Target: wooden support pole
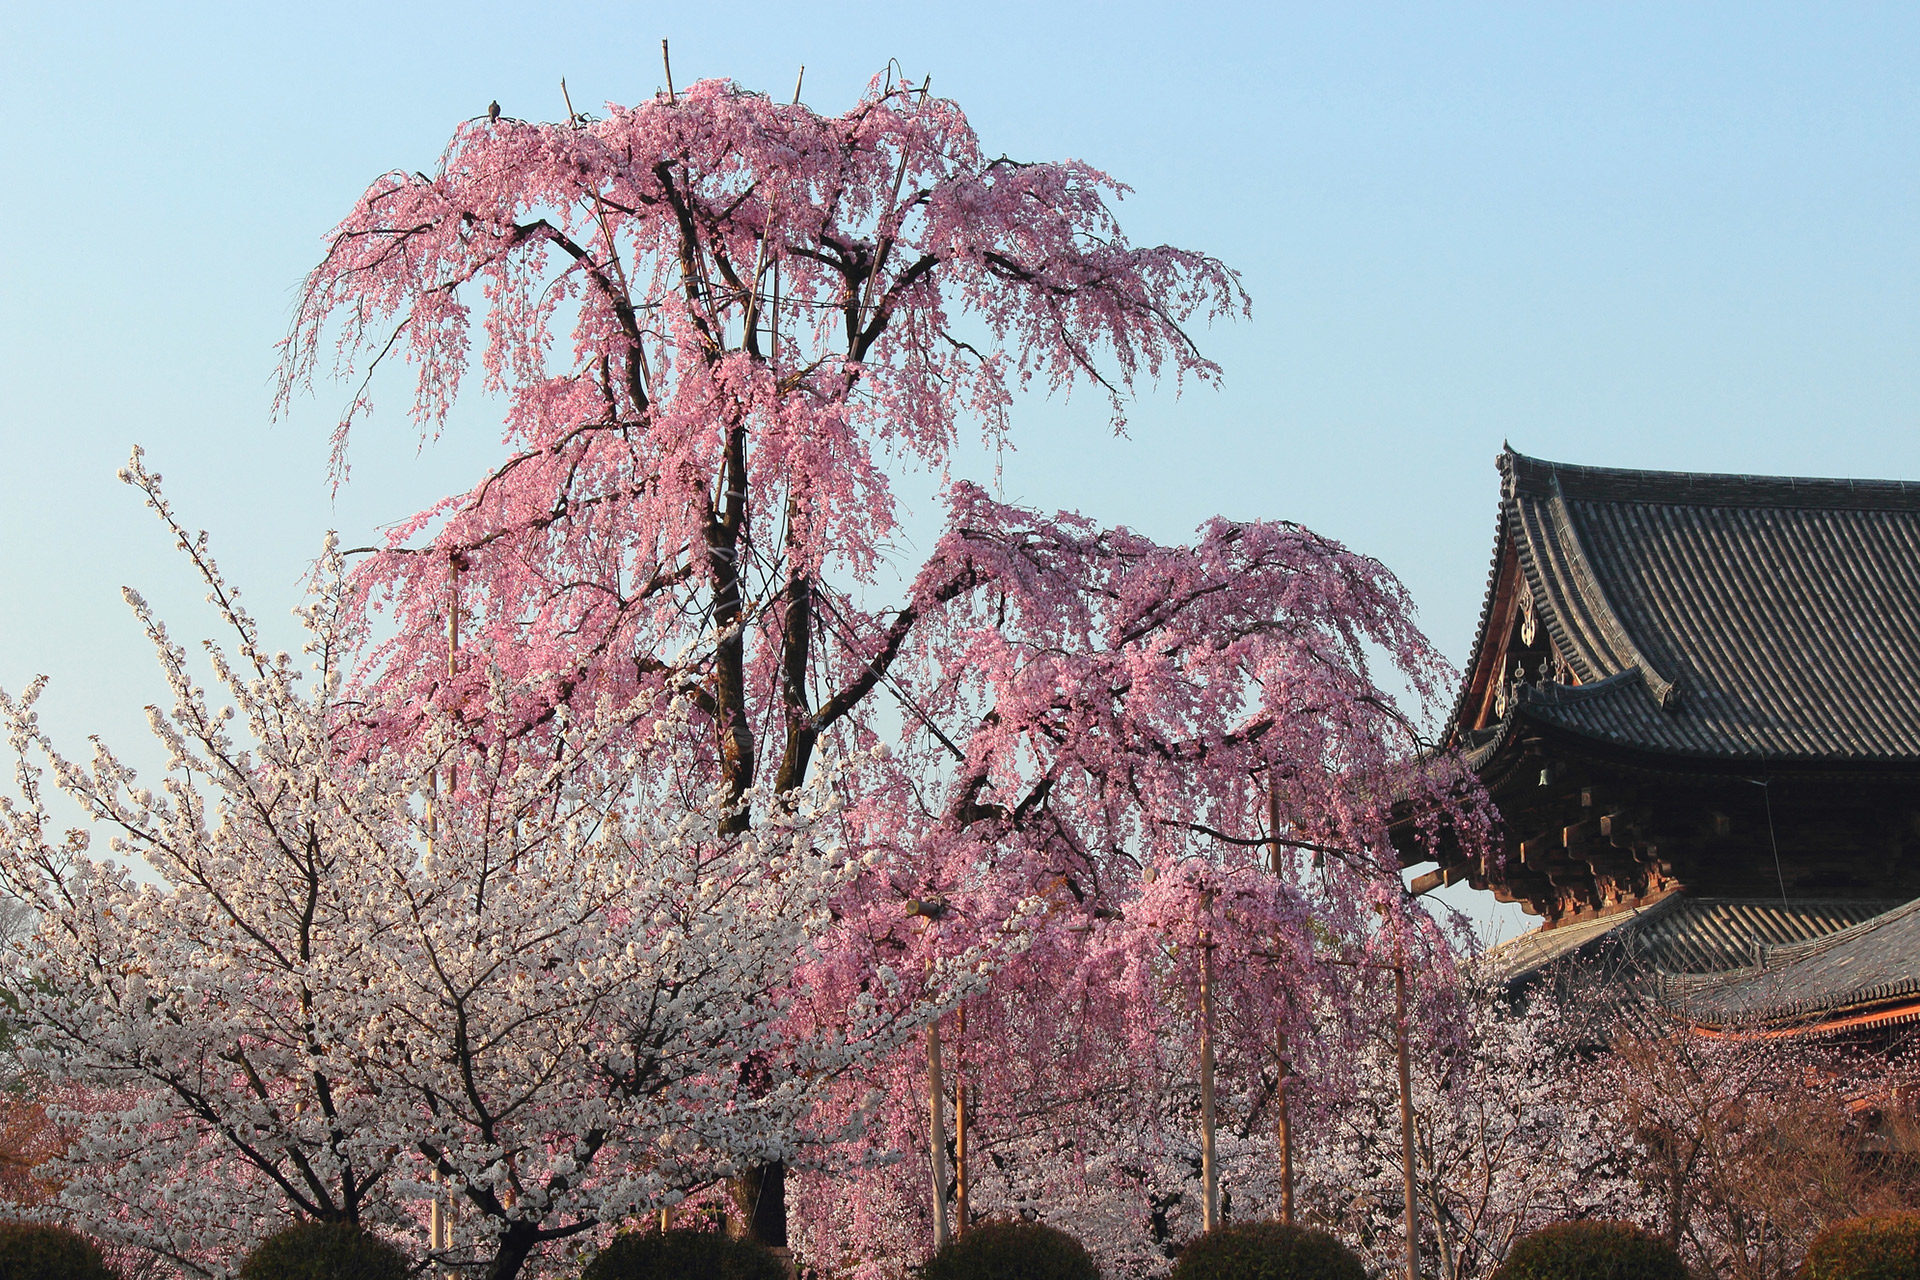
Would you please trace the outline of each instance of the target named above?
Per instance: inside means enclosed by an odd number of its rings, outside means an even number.
[[[449,555],[448,569],[449,601],[447,624],[448,645],[447,660],[447,674],[450,680],[457,674],[456,656],[460,641],[459,575],[461,564],[459,554],[455,552]]]
[[[1215,1073],[1212,945],[1209,931],[1203,923],[1200,939],[1200,986],[1201,1040],[1200,1051],[1202,1192],[1203,1232],[1210,1232],[1219,1226],[1218,1174],[1216,1160]],[[1209,894],[1203,908],[1210,915],[1211,903]]]
[[[1288,1226],[1294,1223],[1294,1178],[1291,1121],[1288,1088],[1290,1065],[1285,1024],[1276,1017],[1276,1037],[1277,1073],[1275,1091],[1276,1113],[1276,1136],[1281,1165],[1281,1221]],[[1277,878],[1284,873],[1284,850],[1279,838],[1281,819],[1280,799],[1277,780],[1270,773],[1267,797],[1267,828],[1270,841],[1269,848],[1270,869]],[[1276,955],[1284,954],[1284,948],[1276,946]]]
[[[1285,1029],[1283,1025],[1276,1033],[1276,1046],[1278,1063],[1275,1093],[1276,1109],[1276,1136],[1281,1162],[1281,1220],[1284,1225],[1294,1225],[1294,1177],[1288,1082],[1290,1066]]]
[[[1395,1025],[1402,1146],[1405,1225],[1405,1280],[1419,1280],[1418,1261],[1419,1225],[1416,1194],[1414,1117],[1411,1094],[1408,1023],[1407,968],[1403,949],[1394,966],[1395,988]]]
[[[450,554],[448,565],[449,604],[447,619],[447,650],[446,671],[450,682],[456,672],[456,652],[459,641],[459,576],[460,562],[457,554]],[[452,1204],[444,1191],[436,1190],[430,1206],[430,1251],[436,1255],[444,1255],[451,1247]],[[427,801],[427,838],[429,855],[434,854],[438,833],[437,801],[440,783],[437,769],[429,775],[429,789]],[[436,1162],[431,1181],[439,1188],[443,1182],[443,1175]],[[453,767],[449,764],[447,784],[450,800],[455,780]],[[443,1263],[440,1273],[444,1280],[452,1280],[454,1271]]]
[[[430,1224],[430,1249],[435,1256],[443,1256],[450,1248],[450,1221],[446,1203],[443,1195],[436,1193],[431,1203]],[[440,1273],[444,1278],[452,1275],[451,1269],[443,1264]],[[437,1186],[442,1181],[440,1172],[436,1169],[432,1179]]]
[[[954,1237],[962,1236],[968,1228],[970,1215],[969,1133],[971,1114],[968,1098],[969,1084],[964,1068],[967,1047],[965,1006],[961,1005],[956,1014],[956,1055],[955,1110],[956,1148]]]
[[[931,1165],[934,1247],[936,1252],[945,1248],[949,1240],[949,1228],[946,1203],[947,1181],[945,1163],[946,1129],[944,1111],[944,1088],[939,1024],[937,1020],[928,1027],[927,1043],[930,1126],[929,1152]]]

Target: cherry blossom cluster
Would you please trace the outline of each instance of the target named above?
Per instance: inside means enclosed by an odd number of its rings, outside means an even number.
[[[831,833],[837,803],[829,786],[744,799],[761,810],[746,830],[728,834],[722,797],[672,806],[650,782],[655,761],[616,746],[636,731],[671,737],[680,707],[607,705],[554,731],[542,759],[478,746],[445,721],[407,744],[368,753],[340,728],[342,583],[330,551],[304,657],[268,652],[199,537],[185,536],[137,456],[129,472],[198,567],[233,642],[207,646],[215,693],[197,685],[188,655],[136,594],[128,597],[157,651],[174,702],[150,717],[169,758],[161,785],[147,787],[103,744],[84,762],[62,756],[37,719],[38,684],[0,704],[18,759],[18,798],[0,799],[0,882],[42,921],[8,956],[28,1065],[54,1083],[85,1089],[86,1104],[64,1112],[74,1137],[57,1170],[62,1213],[197,1272],[217,1274],[289,1215],[352,1220],[407,1234],[436,1197],[452,1206],[443,1259],[509,1278],[534,1253],[842,1134],[816,1131],[816,1095],[856,1062],[909,1036],[1019,939],[1013,932],[876,994],[853,993],[833,1022],[802,1023],[787,1015],[794,975],[840,949],[833,903],[865,868]],[[93,857],[84,833],[54,831],[46,800],[51,785],[113,836],[113,858]]]

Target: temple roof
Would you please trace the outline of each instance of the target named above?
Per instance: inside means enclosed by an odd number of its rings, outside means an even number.
[[[1796,1021],[1830,1023],[1845,1016],[1920,1017],[1920,1008],[1887,1009],[1887,1005],[1920,996],[1920,899],[1825,937],[1786,946],[1759,947],[1755,964],[1713,976],[1677,980],[1662,990],[1661,1004],[1697,1022],[1719,1026],[1754,1026]]]
[[[1490,755],[1518,720],[1602,747],[1710,763],[1920,764],[1920,483],[1655,472],[1574,466],[1528,458],[1508,450],[1501,456],[1502,494],[1499,546],[1469,676],[1453,721],[1456,740],[1474,756]],[[1552,666],[1513,686],[1495,716],[1485,711],[1508,676],[1505,628],[1521,617],[1551,637]]]
[[[1875,918],[1902,904],[1885,900],[1804,900],[1788,905],[1778,900],[1703,898],[1680,891],[1651,904],[1573,923],[1531,931],[1486,952],[1485,960],[1504,983],[1516,983],[1563,959],[1584,962],[1599,959],[1602,948],[1613,950],[1607,961],[1643,976],[1713,974],[1747,969],[1761,953],[1829,936]]]

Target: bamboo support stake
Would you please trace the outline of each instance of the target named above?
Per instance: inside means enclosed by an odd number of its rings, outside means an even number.
[[[760,283],[766,270],[769,238],[774,228],[774,216],[778,208],[777,197],[768,204],[766,223],[761,234],[752,271],[749,279],[747,308],[743,321],[743,344],[747,341],[758,324],[761,298]],[[778,344],[778,285],[779,259],[775,258],[773,265],[772,317],[770,329],[768,363],[770,370],[774,367]],[[802,63],[796,83],[793,105],[797,106],[805,69]]]
[[[430,1252],[442,1256],[451,1249],[452,1206],[446,1192],[437,1189],[430,1202]],[[450,681],[456,673],[456,652],[459,641],[459,611],[458,578],[460,563],[457,553],[449,555],[448,569],[449,601],[447,624],[448,646],[446,672]],[[429,775],[429,789],[427,801],[427,838],[429,855],[433,854],[437,838],[437,800],[440,787],[439,774],[437,769]],[[445,1181],[437,1163],[431,1178],[437,1188]],[[452,1280],[454,1273],[451,1267],[443,1264],[441,1274],[444,1280]],[[448,789],[450,795],[455,782],[449,764]]]
[[[663,38],[661,42],[663,63],[666,80],[667,93],[670,105],[675,103],[676,99],[671,71],[668,40]]]
[[[449,555],[448,577],[449,589],[447,675],[451,679],[457,674],[456,655],[460,640],[459,572],[461,566],[460,555],[456,552]]]
[[[869,310],[874,304],[874,293],[885,267],[893,242],[893,235],[881,234],[877,248],[875,262],[864,284],[859,304],[859,329],[865,330]],[[888,206],[889,217],[896,211],[911,153],[903,142],[900,161]],[[930,87],[930,74],[920,90],[923,107]]]
[[[1291,1121],[1288,1088],[1290,1066],[1285,1025],[1280,1022],[1276,1027],[1277,1072],[1275,1090],[1276,1114],[1276,1136],[1281,1162],[1281,1222],[1287,1226],[1294,1223],[1294,1178]],[[1280,802],[1277,779],[1269,774],[1267,812],[1271,871],[1278,877],[1284,872],[1283,848],[1279,840],[1280,820]]]
[[[963,1004],[956,1013],[956,1055],[955,1110],[956,1148],[954,1237],[962,1236],[968,1228],[970,1215],[969,1198],[970,1191],[969,1146],[970,1108],[968,1102],[969,1083],[964,1071],[965,1054],[967,1046],[965,1008]]]
[[[615,280],[631,306],[632,291],[628,284],[606,213],[605,206],[596,182],[593,197],[596,220],[606,246],[608,258]],[[643,393],[650,398],[652,394],[650,368],[645,354],[644,345],[638,335],[637,318],[634,351]],[[565,79],[562,76],[560,83],[570,126],[579,118],[573,108]]]
[[[1294,1224],[1294,1175],[1288,1087],[1288,1079],[1290,1068],[1286,1032],[1283,1025],[1276,1033],[1276,1045],[1278,1062],[1275,1097],[1276,1103],[1276,1136],[1281,1162],[1281,1222],[1290,1226]]]
[[[1213,984],[1213,964],[1210,931],[1203,925],[1200,941],[1200,980],[1201,1042],[1200,1051],[1202,1192],[1203,1232],[1210,1232],[1219,1226],[1219,1199],[1215,1136],[1216,1131]],[[1210,915],[1211,899],[1209,894],[1204,900],[1203,910]]]
[[[1416,1199],[1414,1121],[1411,1094],[1408,1028],[1407,968],[1402,943],[1394,968],[1395,984],[1395,1026],[1402,1147],[1405,1226],[1405,1280],[1419,1280],[1418,1262],[1419,1224]]]
[[[936,1252],[946,1247],[949,1239],[949,1228],[946,1203],[946,1182],[945,1156],[946,1130],[944,1111],[944,1087],[939,1023],[937,1019],[928,1028],[927,1041],[930,1129],[929,1151],[931,1163],[934,1246]]]
[[[442,1190],[443,1176],[437,1161],[430,1177],[435,1189],[430,1201],[429,1235],[430,1239],[430,1255],[441,1256],[450,1248],[450,1224],[445,1197]],[[429,857],[433,856],[437,835],[436,799],[439,787],[438,771],[429,772],[426,805],[426,827],[427,849]],[[451,1280],[452,1270],[444,1266],[440,1270],[441,1280]]]

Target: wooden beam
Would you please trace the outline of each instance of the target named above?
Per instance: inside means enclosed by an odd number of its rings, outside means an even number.
[[[1410,892],[1417,897],[1439,887],[1447,886],[1468,878],[1469,870],[1464,864],[1455,864],[1441,867],[1417,877],[1410,884]]]

